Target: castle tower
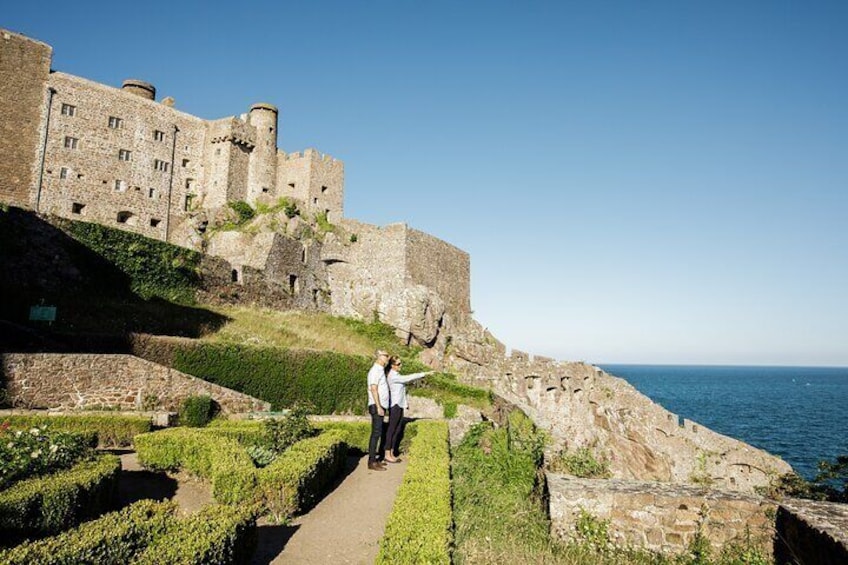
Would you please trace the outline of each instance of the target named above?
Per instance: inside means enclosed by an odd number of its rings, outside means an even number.
[[[252,106],[248,115],[248,123],[255,128],[255,144],[249,158],[247,192],[247,201],[253,204],[264,199],[269,201],[278,196],[276,189],[277,139],[278,110],[273,104],[259,103]]]

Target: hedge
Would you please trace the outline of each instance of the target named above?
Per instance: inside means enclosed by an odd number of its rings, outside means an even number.
[[[49,416],[45,415],[12,415],[0,417],[0,422],[9,422],[12,429],[28,429],[34,427],[46,427],[50,430],[83,433],[96,433],[99,447],[120,447],[131,446],[135,435],[152,431],[152,426],[150,418],[138,416],[130,416],[107,414],[86,414],[80,415]]]
[[[82,524],[77,528],[55,536],[36,541],[30,541],[0,553],[0,563],[11,565],[75,565],[81,563],[92,565],[115,565],[129,563],[134,554],[145,547],[156,537],[163,534],[173,521],[177,507],[176,503],[142,500],[118,512],[108,514],[98,519]]]
[[[112,506],[121,469],[120,458],[109,454],[101,454],[92,459],[81,462],[70,469],[49,475],[20,481],[0,493],[0,543],[10,544],[23,538],[54,534],[101,514]]]
[[[255,481],[253,462],[243,446],[239,445],[235,440],[202,430],[186,428],[175,428],[157,432],[139,435],[134,439],[139,462],[144,466],[156,470],[172,470],[183,469],[195,475],[211,480],[216,500],[223,502],[235,502],[250,499],[254,491]],[[218,484],[223,476],[227,477],[225,487]]]
[[[265,436],[263,420],[226,420],[218,419],[212,421],[204,432],[233,439],[245,446],[255,445],[263,443]],[[332,431],[340,432],[344,441],[349,447],[364,453],[367,452],[370,433],[370,422],[350,421],[322,421],[309,418],[312,425],[321,432]]]
[[[225,387],[271,402],[272,410],[281,410],[299,403],[310,406],[314,412],[322,414],[341,413],[364,414],[366,409],[366,394],[365,378],[372,362],[368,357],[335,353],[202,343],[191,347],[178,347],[174,353],[173,368]]]
[[[403,481],[397,493],[391,514],[388,519],[376,563],[447,564],[451,563],[452,524],[450,470],[450,460],[447,425],[443,422],[416,422],[417,433],[407,455],[408,464]]]
[[[256,506],[237,506],[209,505],[187,518],[180,521],[164,535],[157,538],[132,561],[134,565],[224,565],[249,562],[256,547],[256,516],[258,512]]]

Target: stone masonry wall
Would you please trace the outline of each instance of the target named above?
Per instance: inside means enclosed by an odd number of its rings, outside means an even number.
[[[34,207],[35,192],[39,162],[36,157],[42,142],[41,125],[45,115],[47,89],[46,84],[51,62],[51,46],[5,30],[0,30],[0,99],[2,106],[0,113],[0,182],[0,201],[26,208]]]
[[[44,187],[40,211],[71,219],[94,222],[163,240],[167,229],[174,235],[186,215],[186,199],[198,184],[203,183],[202,150],[206,135],[205,121],[123,90],[110,87],[57,71],[50,75],[49,85],[56,90],[45,158]],[[173,242],[190,247],[189,242],[168,238]]]
[[[685,550],[699,530],[716,550],[731,542],[751,542],[765,554],[770,556],[773,548],[775,503],[766,499],[734,492],[701,489],[687,486],[614,480],[597,480],[579,479],[548,473],[547,478],[552,535],[567,540],[576,535],[576,525],[582,511],[597,519],[609,521],[608,529],[611,539],[616,545],[638,547],[665,553],[680,553]]]
[[[416,283],[435,290],[444,301],[449,312],[460,320],[470,315],[470,258],[469,254],[451,245],[428,234],[412,229],[407,230],[407,247],[406,260],[407,276]]]
[[[153,397],[157,398],[159,409],[177,410],[184,399],[192,395],[208,394],[228,413],[269,410],[270,405],[257,399],[202,380],[152,362],[129,355],[77,354],[3,354],[0,358],[10,401],[13,406],[48,409],[83,409],[104,408],[126,410],[138,410]]]
[[[777,515],[777,542],[775,546],[775,560],[778,565],[842,565],[848,563],[848,504],[842,504],[796,499],[788,499],[781,502]]]

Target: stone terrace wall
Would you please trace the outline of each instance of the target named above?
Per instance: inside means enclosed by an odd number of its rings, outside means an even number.
[[[555,450],[594,447],[597,457],[608,458],[614,478],[681,483],[691,483],[723,489],[753,492],[755,487],[768,485],[773,478],[791,471],[791,467],[781,459],[745,443],[720,434],[689,420],[683,420],[646,397],[625,381],[584,363],[562,363],[516,351],[506,358],[484,358],[479,350],[486,351],[484,346],[454,340],[454,362],[473,384],[486,386],[521,408],[541,427],[551,432]]]
[[[775,503],[763,498],[731,492],[700,489],[688,486],[615,480],[599,480],[579,479],[548,473],[547,478],[550,495],[551,534],[562,539],[570,539],[576,533],[575,526],[582,510],[601,520],[609,520],[609,532],[613,542],[618,545],[639,547],[665,553],[679,553],[685,550],[700,529],[716,550],[732,541],[745,542],[747,535],[766,554],[771,555],[773,547]]]
[[[270,405],[257,399],[199,379],[161,365],[129,355],[95,354],[3,354],[0,359],[11,405],[29,408],[64,409],[80,409],[107,408],[125,410],[139,410],[150,396],[158,397],[158,408],[176,410],[185,398],[192,395],[207,394],[217,402],[226,414],[270,409]]]
[[[777,532],[778,540],[775,546],[775,560],[778,565],[788,564],[817,565],[839,565],[848,563],[848,504],[841,504],[795,499],[788,499],[781,503],[777,515]]]

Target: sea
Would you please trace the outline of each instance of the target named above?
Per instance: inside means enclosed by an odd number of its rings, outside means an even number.
[[[835,459],[837,455],[848,455],[848,368],[757,366],[608,365],[599,366],[608,373],[624,379],[645,395],[672,412],[719,432],[763,449],[784,459],[804,478],[811,479],[816,475],[818,461]]]

